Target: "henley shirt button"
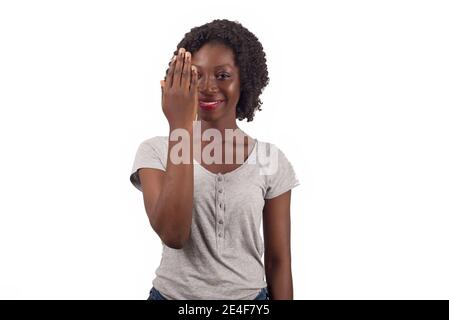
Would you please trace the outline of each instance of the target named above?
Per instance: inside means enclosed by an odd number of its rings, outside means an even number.
[[[218,192],[221,193],[223,192],[223,189],[219,189]]]
[[[219,220],[219,224],[223,224],[223,220]]]
[[[220,233],[217,235],[221,238],[222,237],[222,233]]]
[[[219,207],[222,208],[223,206],[222,202],[221,204],[220,202]]]
[[[217,179],[219,180],[217,181],[222,181],[223,178],[219,175]]]

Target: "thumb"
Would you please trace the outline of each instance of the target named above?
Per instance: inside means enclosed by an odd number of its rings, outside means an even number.
[[[163,102],[164,98],[164,94],[165,84],[165,80],[160,80],[161,92],[161,99],[162,107],[164,102],[164,100]]]
[[[199,100],[198,87],[196,87],[194,93],[194,120],[198,120],[198,116]]]

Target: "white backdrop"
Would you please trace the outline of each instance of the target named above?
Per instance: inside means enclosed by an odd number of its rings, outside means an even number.
[[[168,126],[160,106],[160,81],[177,44],[192,27],[220,18],[239,21],[259,38],[267,54],[270,82],[262,97],[264,104],[252,123],[239,122],[240,127],[252,136],[279,145],[292,163],[302,184],[292,191],[292,244],[294,289],[295,299],[449,299],[449,199],[448,139],[449,105],[449,5],[444,1],[231,1],[221,2],[203,1],[187,2],[165,1],[0,1],[0,105],[1,109],[0,250],[0,299],[146,299],[160,259],[161,245],[145,214],[142,195],[128,180],[139,142],[155,135],[168,135]]]

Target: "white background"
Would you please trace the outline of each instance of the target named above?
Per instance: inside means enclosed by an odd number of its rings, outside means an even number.
[[[261,1],[171,1],[1,1],[0,6],[0,137],[1,141],[0,192],[0,299],[146,299],[160,259],[161,245],[145,214],[142,195],[128,180],[138,144],[149,137],[168,134],[168,126],[160,106],[160,80],[178,43],[192,27],[220,18],[239,21],[259,38],[267,54],[270,83],[262,95],[263,105],[253,122],[239,122],[240,127],[252,136],[278,145],[292,162],[302,185],[292,190],[292,250],[295,299],[449,299],[449,183],[449,111],[449,9],[446,1]]]

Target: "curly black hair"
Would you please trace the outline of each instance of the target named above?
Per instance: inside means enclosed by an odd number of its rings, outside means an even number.
[[[236,65],[240,71],[240,97],[236,109],[236,118],[241,121],[246,118],[248,122],[252,121],[256,110],[261,110],[262,102],[259,97],[263,90],[269,82],[265,53],[262,46],[257,37],[237,21],[230,21],[226,19],[216,19],[211,22],[205,24],[191,29],[178,44],[174,55],[177,55],[180,48],[184,48],[193,54],[208,42],[224,44],[233,50]]]

